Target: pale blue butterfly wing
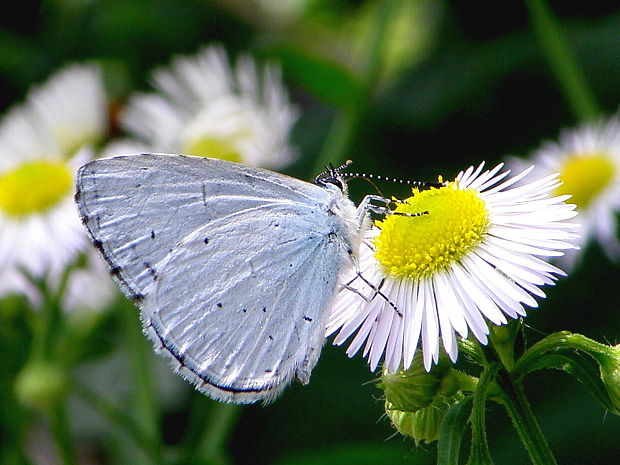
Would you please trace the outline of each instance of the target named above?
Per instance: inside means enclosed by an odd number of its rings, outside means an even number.
[[[275,397],[294,376],[306,383],[318,359],[324,338],[326,314],[343,268],[350,266],[357,236],[355,207],[338,189],[322,187],[267,171],[218,160],[170,155],[146,154],[97,160],[86,165],[78,172],[76,200],[87,229],[127,295],[137,301],[141,308],[145,331],[159,350],[172,358],[181,374],[215,399],[234,402],[252,402]]]

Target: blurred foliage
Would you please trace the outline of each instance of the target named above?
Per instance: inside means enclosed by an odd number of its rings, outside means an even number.
[[[337,111],[350,111],[362,94],[360,67],[368,11],[376,7],[377,1],[289,1],[287,10],[278,10],[278,1],[225,0],[29,0],[5,9],[0,18],[0,106],[5,110],[23,98],[29,88],[68,62],[96,60],[104,64],[107,84],[115,99],[120,103],[133,91],[148,88],[149,72],[179,53],[191,53],[208,42],[222,42],[232,56],[244,50],[281,62],[293,98],[303,110],[293,138],[303,154],[289,172],[308,179]],[[394,33],[389,72],[383,71],[348,152],[357,171],[417,179],[435,179],[438,173],[451,177],[461,169],[484,160],[492,164],[509,154],[526,155],[544,140],[555,138],[561,128],[577,124],[556,84],[532,31],[522,2],[514,0],[481,6],[465,2],[413,1],[410,27],[420,35]],[[308,386],[293,385],[272,405],[244,407],[228,445],[233,462],[274,465],[435,463],[435,446],[418,447],[394,434],[383,410],[383,401],[363,358],[347,359],[343,349],[327,345]],[[616,463],[620,455],[620,419],[606,414],[577,382],[558,372],[538,372],[526,385],[538,417],[560,464]],[[526,319],[526,334],[533,340],[558,329],[574,330],[600,341],[618,342],[620,332],[617,285],[620,273],[593,245],[580,268],[547,292],[549,298]],[[620,97],[620,11],[614,4],[549,2],[560,19],[594,95],[606,113],[617,112]],[[66,362],[90,362],[79,376],[123,410],[132,402],[125,385],[131,374],[124,338],[124,318],[118,312],[128,312],[138,321],[132,306],[123,302],[110,314],[77,324],[70,320],[68,345],[59,349]],[[25,463],[21,452],[11,448],[34,413],[16,407],[12,382],[27,360],[31,336],[25,302],[13,297],[2,300],[0,311],[0,463]],[[147,463],[132,441],[76,400],[71,419],[81,456],[94,460],[88,463]],[[181,446],[190,424],[191,413],[201,402],[209,405],[151,356],[148,361],[155,369],[165,443]],[[489,448],[500,463],[528,464],[527,456],[503,411],[497,406],[488,413]],[[360,182],[350,186],[357,199],[370,186]],[[389,195],[403,196],[405,188],[380,185]],[[30,449],[36,449],[37,435],[25,438]]]

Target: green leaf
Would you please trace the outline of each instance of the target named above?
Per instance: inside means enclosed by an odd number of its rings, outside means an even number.
[[[309,55],[297,49],[281,46],[271,51],[270,55],[275,55],[279,60],[286,76],[294,81],[318,98],[343,109],[352,109],[362,93],[361,84],[354,74],[342,66],[327,59]]]
[[[613,396],[617,393],[617,387],[614,380],[601,375],[617,370],[618,360],[617,348],[611,347],[597,342],[579,334],[562,331],[550,335],[537,343],[527,350],[517,362],[511,373],[512,378],[520,379],[530,372],[545,368],[562,370],[573,376],[584,385],[584,386],[603,407],[616,414],[620,414],[617,404],[610,396],[610,389]],[[606,379],[609,385],[604,384]]]
[[[597,364],[593,359],[589,358],[578,352],[569,350],[564,350],[554,353],[549,353],[541,357],[531,365],[531,371],[545,368],[550,369],[555,369],[564,371],[577,379],[603,407],[615,413],[619,413],[617,409],[613,404],[604,383],[602,382]]]
[[[473,396],[467,396],[461,401],[452,405],[446,414],[442,423],[437,448],[437,465],[458,465],[459,461],[460,448],[462,439],[466,430],[468,421],[471,413]]]

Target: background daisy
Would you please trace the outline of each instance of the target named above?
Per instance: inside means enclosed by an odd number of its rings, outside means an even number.
[[[514,160],[513,164],[518,167],[528,163],[536,164],[532,175],[543,176],[558,171],[562,185],[557,188],[557,194],[571,194],[570,202],[576,204],[579,215],[575,220],[579,225],[579,237],[575,243],[580,246],[581,250],[572,250],[559,259],[559,264],[568,269],[572,268],[580,258],[588,243],[596,240],[610,260],[620,261],[620,243],[617,237],[617,214],[620,209],[620,117],[616,116],[608,120],[586,124],[574,129],[564,130],[557,141],[547,141],[531,155],[530,160]]]
[[[13,108],[0,123],[0,280],[2,293],[15,292],[27,294],[34,303],[39,299],[24,274],[37,279],[48,277],[57,282],[60,274],[90,245],[73,204],[73,174],[83,164],[94,157],[93,145],[102,140],[105,134],[107,113],[103,84],[99,70],[94,66],[73,65],[61,70],[42,85],[33,89],[22,104]]]
[[[564,250],[573,248],[573,225],[565,221],[575,216],[574,206],[563,203],[568,196],[549,196],[560,184],[555,174],[519,187],[510,187],[528,174],[529,170],[508,179],[509,171],[500,172],[502,164],[484,172],[482,163],[476,170],[472,167],[458,175],[455,181],[443,188],[418,191],[395,209],[396,213],[416,213],[428,211],[427,215],[416,217],[389,215],[368,233],[360,251],[358,276],[354,269],[342,280],[345,285],[336,298],[327,327],[327,335],[337,333],[333,343],[340,345],[355,334],[346,353],[352,357],[364,345],[363,354],[369,358],[370,368],[374,370],[383,356],[388,371],[409,367],[421,340],[425,369],[438,361],[441,342],[452,361],[457,359],[456,333],[466,339],[469,329],[481,343],[486,344],[488,331],[487,321],[499,326],[508,322],[506,316],[514,318],[526,315],[523,305],[537,307],[534,296],[545,297],[539,287],[554,284],[555,276],[565,274],[539,257],[559,256]]]
[[[297,111],[288,101],[287,95],[282,83],[279,68],[272,64],[260,67],[248,56],[240,56],[234,68],[229,64],[225,50],[219,46],[212,45],[204,48],[194,56],[177,57],[168,68],[163,68],[153,73],[153,84],[158,93],[143,94],[133,97],[121,117],[122,124],[129,132],[148,145],[155,151],[214,157],[247,164],[275,169],[281,168],[291,162],[295,154],[288,141],[291,129],[297,118]]]

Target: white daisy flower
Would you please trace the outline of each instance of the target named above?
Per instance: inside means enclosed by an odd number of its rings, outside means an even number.
[[[93,152],[88,146],[102,139],[105,133],[107,112],[102,81],[96,67],[72,66],[55,74],[44,84],[30,92],[25,103],[13,108],[0,122],[0,294],[15,292],[26,294],[34,303],[39,299],[23,272],[36,278],[59,276],[68,265],[75,261],[78,255],[88,247],[88,241],[73,202],[73,175],[80,166],[92,158]]]
[[[620,209],[620,115],[607,121],[595,123],[585,124],[575,129],[562,131],[557,142],[546,142],[531,156],[531,163],[536,165],[535,175],[543,176],[553,172],[559,172],[562,185],[558,187],[556,194],[571,194],[571,202],[577,205],[579,230],[579,240],[575,243],[583,248],[591,241],[597,241],[610,259],[620,261],[620,243],[617,238],[617,222],[616,215]],[[559,260],[558,264],[567,269],[571,269],[582,255],[576,251],[571,251]],[[514,161],[516,167],[519,161]]]
[[[421,339],[425,369],[438,362],[440,340],[453,362],[457,357],[456,333],[466,339],[469,329],[481,343],[487,344],[487,320],[496,325],[507,324],[507,317],[517,318],[526,314],[523,306],[536,307],[537,303],[533,296],[544,297],[541,286],[553,284],[557,275],[565,275],[561,270],[539,258],[556,256],[573,247],[574,226],[565,221],[575,216],[574,206],[563,203],[569,196],[549,196],[560,184],[557,173],[520,187],[511,187],[531,170],[508,179],[509,170],[501,173],[502,164],[484,172],[482,163],[475,171],[473,166],[442,188],[419,191],[396,207],[394,215],[389,215],[369,231],[360,250],[358,271],[353,270],[344,279],[344,286],[337,296],[328,321],[327,335],[338,333],[333,342],[339,346],[355,334],[346,353],[351,357],[364,346],[363,355],[368,356],[371,369],[375,370],[383,356],[385,369],[391,372],[410,366]],[[429,212],[416,218],[397,214]]]
[[[109,274],[102,260],[92,251],[87,255],[87,266],[73,270],[68,280],[61,304],[63,309],[68,312],[100,311],[109,307],[118,294],[118,289]]]
[[[33,88],[29,93],[24,103],[13,108],[4,118],[0,124],[0,170],[5,171],[10,169],[24,157],[31,159],[39,157],[58,157],[67,158],[72,156],[83,147],[93,145],[100,141],[106,133],[107,129],[108,112],[104,87],[100,69],[94,65],[70,65],[54,74],[43,84]]]
[[[122,126],[135,136],[151,146],[154,151],[213,157],[274,169],[282,168],[294,159],[294,150],[288,145],[289,133],[298,116],[297,110],[290,104],[282,82],[279,68],[270,64],[260,70],[250,56],[241,56],[233,69],[229,63],[224,49],[219,46],[210,46],[203,49],[195,56],[175,58],[169,69],[160,69],[153,74],[153,85],[159,93],[139,95],[131,99],[121,117]]]
[[[129,138],[122,138],[118,139],[112,140],[103,147],[102,148],[99,153],[99,157],[102,158],[123,155],[134,155],[139,153],[150,152],[151,148],[145,143]]]
[[[54,157],[38,157],[30,160],[26,159],[11,170],[0,170],[0,262],[3,266],[0,270],[0,292],[5,293],[13,291],[26,294],[34,301],[38,300],[26,278],[22,275],[22,270],[35,278],[42,278],[48,275],[58,275],[77,258],[78,254],[87,248],[88,240],[73,202],[73,174],[80,166],[91,159],[88,151],[82,151],[67,161]]]

